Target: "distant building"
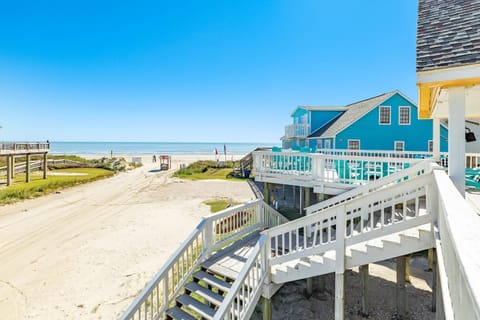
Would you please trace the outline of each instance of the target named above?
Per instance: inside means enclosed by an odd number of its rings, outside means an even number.
[[[282,148],[304,151],[318,151],[324,149],[351,149],[374,150],[419,151],[432,151],[433,120],[419,120],[417,106],[407,97],[398,91],[394,91],[340,107],[310,107],[300,106],[292,114],[293,124],[286,127],[285,134],[282,138]],[[441,151],[447,151],[447,128],[441,123],[441,136],[445,138],[441,142]]]

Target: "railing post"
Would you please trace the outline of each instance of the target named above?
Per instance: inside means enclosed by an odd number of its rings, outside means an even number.
[[[344,204],[338,208],[336,216],[336,235],[335,240],[336,256],[335,279],[335,320],[344,320],[344,309],[345,287],[345,220],[346,208]]]
[[[264,203],[263,201],[259,201],[257,204],[257,221],[260,223],[261,227],[262,230],[268,228],[267,224],[265,210],[267,209],[264,207]]]
[[[203,237],[204,241],[203,245],[204,247],[203,252],[205,252],[207,258],[210,254],[210,251],[213,245],[213,240],[214,242],[213,235],[213,225],[211,220],[207,220],[206,223],[204,231],[204,235]]]

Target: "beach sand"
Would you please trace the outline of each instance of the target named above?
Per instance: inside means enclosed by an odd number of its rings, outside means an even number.
[[[213,155],[172,156],[172,170],[159,172],[159,162],[152,163],[152,156],[142,156],[144,166],[108,179],[64,190],[55,194],[6,206],[0,207],[0,319],[116,319],[200,221],[201,217],[209,214],[209,207],[201,203],[206,199],[219,198],[232,198],[238,201],[249,201],[255,197],[247,183],[240,182],[213,180],[191,182],[170,177],[172,172],[182,164],[187,164],[199,159],[214,159]],[[125,156],[128,162],[132,156]]]
[[[201,202],[207,199],[224,197],[246,202],[255,198],[247,183],[213,180],[195,182],[171,178],[172,172],[182,164],[187,164],[199,159],[214,159],[214,155],[172,156],[172,170],[160,172],[158,162],[152,163],[152,156],[142,156],[144,166],[108,179],[64,190],[58,193],[0,208],[0,320],[19,319],[116,319],[128,306],[204,216],[209,214],[209,208]],[[333,319],[333,279],[327,282],[327,293],[315,293],[311,299],[302,298],[303,286],[293,283],[286,286],[275,296],[273,309],[274,319]],[[371,265],[370,295],[371,319],[391,319],[395,312],[394,266],[386,262],[381,265]],[[431,273],[423,273],[424,262],[412,264],[412,283],[409,288],[409,311],[412,319],[433,319],[434,314],[429,311]],[[346,271],[349,276],[346,309],[348,319],[362,319],[357,315],[359,308],[359,280],[353,271]],[[255,313],[253,319],[261,319],[261,313]],[[131,161],[131,156],[125,156],[127,161]]]

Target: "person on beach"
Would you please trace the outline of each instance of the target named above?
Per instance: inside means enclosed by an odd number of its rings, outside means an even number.
[[[155,163],[156,163],[156,155],[153,155],[152,162]]]

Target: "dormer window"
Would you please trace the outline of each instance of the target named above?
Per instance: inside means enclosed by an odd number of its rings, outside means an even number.
[[[390,125],[391,123],[391,110],[390,106],[380,106],[379,109],[379,124],[382,125]]]
[[[399,109],[399,125],[410,125],[411,121],[410,112],[410,107],[408,106],[400,106]]]

